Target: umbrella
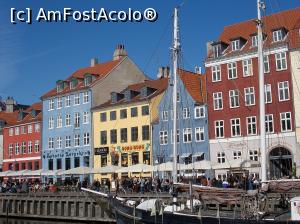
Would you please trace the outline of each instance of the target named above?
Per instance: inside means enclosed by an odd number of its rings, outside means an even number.
[[[30,171],[28,170],[19,170],[21,171],[16,171],[8,173],[6,176],[9,177],[16,177],[23,176],[24,173]]]
[[[125,167],[123,167],[117,170],[116,169],[116,173],[121,173],[132,172],[130,173],[135,172],[152,172],[154,169],[154,167],[150,165],[144,164],[136,164],[131,166]]]
[[[59,172],[58,176],[59,175],[76,175],[91,174],[92,172],[92,168],[88,167],[77,167],[75,168],[74,168],[67,170]]]
[[[186,168],[188,170],[194,170],[192,169],[199,170],[208,170],[212,169],[213,165],[214,164],[210,161],[206,160],[200,160],[202,161],[198,161],[187,165]]]
[[[57,170],[42,170],[40,175],[43,176],[53,176],[60,175],[61,169]]]
[[[110,173],[115,173],[116,171],[117,170],[121,168],[122,167],[118,166],[111,165],[109,166],[101,167],[93,168],[91,173],[97,174]]]
[[[10,173],[14,172],[15,171],[7,170],[9,171],[0,172],[0,177],[5,177]]]

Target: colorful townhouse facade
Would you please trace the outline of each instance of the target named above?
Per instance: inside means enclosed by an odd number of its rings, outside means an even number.
[[[188,164],[197,161],[210,159],[209,151],[208,136],[207,103],[206,105],[206,78],[204,74],[200,74],[199,69],[196,73],[180,69],[179,70],[179,76],[177,84],[177,140],[177,162]],[[164,162],[173,161],[173,146],[174,142],[173,137],[173,88],[172,79],[170,79],[166,92],[158,106],[158,111],[159,117],[155,122],[153,126],[153,159],[155,164],[166,163]]]
[[[53,170],[66,170],[82,166],[93,167],[92,127],[91,107],[101,104],[107,101],[110,97],[111,90],[120,91],[128,85],[146,79],[144,75],[129,57],[123,45],[118,45],[114,52],[113,60],[106,62],[98,63],[96,59],[92,59],[90,67],[79,69],[66,79],[57,81],[56,86],[42,97],[44,114],[43,117],[43,150],[42,157],[44,169]]]
[[[235,160],[241,159],[245,161],[260,161],[261,155],[260,149],[259,112],[258,60],[257,49],[257,29],[255,19],[227,26],[226,26],[217,41],[208,43],[208,53],[205,63],[207,77],[210,151],[211,161],[222,164],[228,163],[233,164]],[[300,168],[299,145],[296,144],[295,121],[299,115],[299,107],[295,108],[295,87],[292,78],[297,65],[293,65],[299,58],[290,51],[299,47],[299,34],[300,8],[297,8],[263,17],[263,39],[265,86],[265,103],[266,115],[265,120],[267,151],[267,172],[268,178],[278,178],[289,175],[295,175],[295,169],[299,175]],[[246,168],[251,174],[260,175],[260,166]],[[217,176],[223,177],[227,175],[228,169],[215,170]]]
[[[153,147],[151,141],[152,137],[152,121],[158,118],[157,107],[167,87],[168,79],[163,77],[156,80],[147,80],[143,82],[130,85],[120,92],[111,92],[111,100],[101,105],[97,106],[92,109],[93,113],[94,167],[118,166],[125,167],[137,164],[144,164],[153,165],[152,156]],[[113,179],[117,176],[110,174],[98,174],[93,177],[102,181],[106,179]],[[145,173],[126,173],[119,174],[119,177],[132,175],[137,176],[150,176],[151,172]]]
[[[41,102],[32,105],[25,110],[20,110],[16,112],[17,117],[11,123],[4,127],[3,132],[4,141],[3,166],[3,171],[7,171],[10,170],[14,171],[29,170],[37,170],[41,169],[41,144],[42,106]]]
[[[25,110],[29,107],[27,105],[23,105],[16,103],[16,101],[11,97],[7,97],[7,99],[3,100],[0,96],[0,172],[2,169],[3,161],[4,145],[3,147],[4,142],[3,129],[6,125],[10,125],[14,123],[17,119],[19,109],[24,110]]]

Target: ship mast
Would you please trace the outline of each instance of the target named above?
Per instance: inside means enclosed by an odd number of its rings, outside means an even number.
[[[173,41],[173,48],[172,46],[173,60],[173,171],[172,175],[173,179],[173,183],[177,183],[177,86],[178,66],[178,60],[180,48],[179,36],[178,15],[178,8],[174,8],[174,20]]]
[[[265,95],[264,97],[265,91],[264,77],[263,46],[263,38],[262,29],[263,23],[261,17],[261,8],[263,8],[263,3],[259,0],[257,0],[257,10],[258,16],[257,20],[258,38],[258,61],[259,67],[258,65],[259,77],[259,97],[260,125],[260,143],[261,165],[261,181],[264,182],[267,180],[266,152],[265,125]]]

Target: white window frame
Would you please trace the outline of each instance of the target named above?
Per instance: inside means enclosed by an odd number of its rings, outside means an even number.
[[[65,97],[65,107],[70,107],[71,105],[71,97],[72,96],[68,95],[66,96]]]
[[[281,53],[276,53],[275,56],[276,67],[276,71],[288,70],[287,69],[287,63],[286,52],[279,52]]]
[[[74,147],[80,147],[80,134],[74,134]]]
[[[40,132],[40,125],[41,124],[37,123],[35,125],[35,131],[36,133]]]
[[[190,108],[188,107],[184,107],[183,110],[183,119],[189,119],[190,117]]]
[[[39,140],[35,140],[35,144],[34,149],[36,153],[39,152],[40,148]]]
[[[29,134],[32,133],[32,126],[33,125],[29,124],[27,130],[27,131]]]
[[[57,128],[62,128],[63,124],[62,116],[60,113],[57,117]]]
[[[19,143],[15,143],[15,155],[19,155],[20,153],[20,148]]]
[[[196,106],[194,109],[194,115],[195,119],[204,118],[205,118],[205,107],[203,106]]]
[[[90,134],[91,133],[87,132],[85,134],[84,132],[83,141],[83,145],[85,146],[89,146],[90,144]]]
[[[214,121],[215,125],[214,124],[215,128],[215,138],[224,138],[225,134],[224,121],[225,120],[218,120]],[[218,133],[221,133],[221,129],[223,134],[224,135],[220,136],[217,135],[218,131],[220,132]]]
[[[230,119],[231,129],[231,136],[233,137],[237,137],[241,136],[241,125],[240,118],[232,118],[234,119]],[[233,132],[235,131],[236,133]]]
[[[48,109],[49,111],[54,110],[54,99],[49,99],[49,108]]]
[[[74,94],[74,106],[80,105],[80,95],[81,94],[78,93]]]
[[[65,148],[70,148],[72,144],[71,141],[71,136],[66,136],[65,139]]]
[[[54,149],[54,138],[50,137],[48,139],[48,149]]]
[[[214,92],[213,95],[213,100],[214,110],[222,110],[223,108],[223,101],[222,92]]]
[[[278,29],[280,30],[274,30],[272,33],[272,41],[274,42],[278,42],[283,40],[283,33],[282,29]]]
[[[247,135],[256,135],[257,133],[257,121],[256,116],[248,116],[250,117],[246,117],[247,131]],[[253,129],[255,129],[255,132],[253,132]]]
[[[33,149],[32,141],[29,141],[28,144],[28,154],[32,154],[32,147]]]
[[[292,121],[291,112],[284,112],[280,113],[280,120],[281,132],[288,132],[292,131]],[[288,125],[288,121],[289,123],[290,128],[289,129],[285,129],[284,131],[283,127],[283,122],[285,122],[285,127],[289,126]],[[286,116],[288,115],[289,117]]]
[[[258,161],[259,160],[258,151],[259,150],[249,150],[249,159],[253,161]]]
[[[211,67],[212,75],[212,82],[217,82],[221,81],[221,65],[216,65]]]
[[[246,87],[248,88],[244,88],[245,104],[245,106],[251,106],[255,105],[255,88],[253,87]],[[247,101],[247,97],[251,97],[251,101],[249,104]]]
[[[270,73],[270,68],[269,59],[269,55],[265,55],[263,56],[264,68],[264,73]]]
[[[267,103],[265,104],[272,103],[272,89],[271,84],[265,84],[264,89],[265,93],[264,91],[265,97],[265,103]]]
[[[80,113],[76,112],[74,114],[74,128],[80,128]]]
[[[226,162],[226,157],[225,152],[217,152],[217,161],[220,165],[221,164]]]
[[[252,47],[257,47],[258,45],[258,36],[256,35],[254,35],[251,37]]]
[[[83,124],[88,124],[89,122],[89,112],[88,111],[84,111],[83,114]]]
[[[62,137],[58,136],[60,137],[57,137],[57,149],[61,149],[62,147]]]
[[[286,101],[290,100],[289,82],[287,81],[281,81],[283,82],[278,82],[278,98],[279,102]],[[283,97],[283,98],[281,97],[282,95]]]
[[[54,129],[54,118],[53,117],[49,117],[48,124],[48,128],[50,129]]]
[[[160,133],[160,145],[167,145],[168,143],[168,131],[166,130],[158,132]]]
[[[83,104],[89,103],[89,91],[85,91],[84,93],[83,91]]]
[[[233,151],[233,159],[235,160],[243,158],[242,157],[242,151],[240,150],[237,150]]]
[[[168,121],[168,111],[162,111],[162,120],[164,121]]]
[[[242,61],[243,69],[243,77],[253,76],[252,61],[252,59],[247,59]]]
[[[269,133],[274,133],[274,119],[273,114],[266,114],[265,117],[265,121],[266,133],[271,134]],[[269,126],[271,126],[268,124],[272,124],[272,131],[269,130]]]
[[[14,147],[13,143],[10,143],[9,146],[8,152],[9,156],[12,156],[13,154]]]
[[[195,141],[197,142],[201,142],[205,141],[205,132],[204,127],[196,127],[195,130]]]
[[[190,128],[184,128],[183,131],[183,143],[191,143],[192,141],[192,129]],[[186,137],[186,141],[185,139]]]
[[[240,107],[239,98],[239,90],[237,89],[233,89],[235,90],[229,90],[229,104],[230,108],[236,108]]]
[[[62,97],[57,97],[57,109],[61,109],[63,104],[62,103]]]
[[[20,131],[19,127],[15,127],[15,135],[19,135]]]
[[[236,51],[240,49],[240,41],[238,38],[237,40],[233,40],[231,41],[232,51]]]
[[[71,115],[70,114],[66,114],[65,117],[65,124],[66,128],[67,126],[71,126]]]
[[[14,128],[9,128],[9,136],[13,136],[14,132]]]
[[[181,142],[180,141],[180,131],[181,130],[177,129],[177,133],[175,134],[177,134],[176,139],[177,137],[177,143]],[[173,144],[174,143],[173,138],[174,137],[173,134],[173,129],[171,129],[170,136],[171,140],[171,144]]]
[[[237,63],[235,62],[231,62],[227,64],[228,78],[229,80],[238,78],[237,71]]]

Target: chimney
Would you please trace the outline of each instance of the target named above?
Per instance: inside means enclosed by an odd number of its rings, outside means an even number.
[[[202,70],[200,66],[195,66],[195,73],[197,74],[201,74],[201,70]]]
[[[210,41],[206,43],[207,51],[207,56],[211,54],[213,49],[212,45],[213,41]]]
[[[127,53],[123,44],[118,44],[114,52],[113,56],[113,60],[118,60],[122,58],[127,56]]]
[[[91,67],[93,67],[98,64],[98,59],[96,58],[92,58],[91,61]]]
[[[164,66],[160,67],[159,67],[158,71],[157,78],[165,78],[169,77],[170,73],[170,69],[167,65],[167,67],[162,67]]]
[[[14,110],[14,105],[15,103],[13,97],[9,97],[11,96],[7,97],[6,102],[6,112],[12,113]]]

